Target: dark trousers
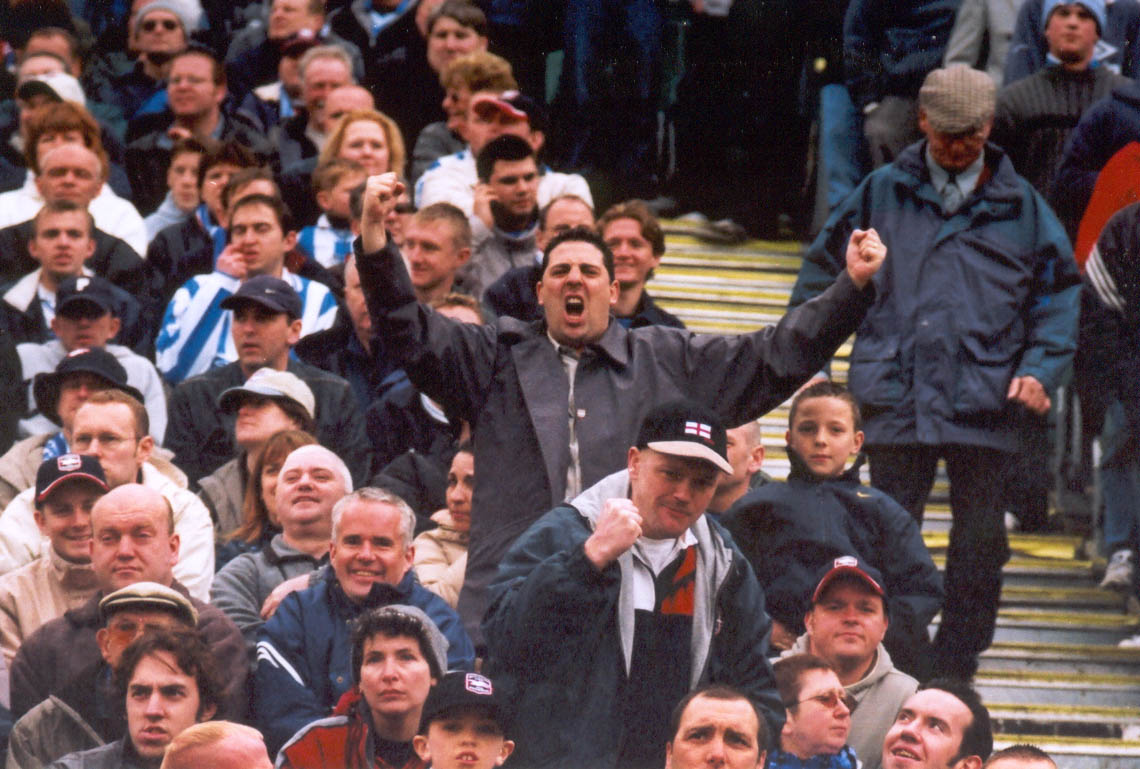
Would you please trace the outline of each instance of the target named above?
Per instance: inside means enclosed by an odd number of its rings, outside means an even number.
[[[872,485],[890,495],[909,511],[921,526],[926,501],[932,487],[939,458],[945,459],[950,482],[950,501],[952,520],[944,581],[945,598],[940,628],[934,642],[935,650],[932,673],[968,678],[976,671],[977,654],[987,648],[993,640],[1002,583],[1002,568],[1009,557],[1008,542],[1003,522],[1002,495],[1005,473],[1011,461],[1010,454],[989,448],[963,445],[907,445],[868,447]]]

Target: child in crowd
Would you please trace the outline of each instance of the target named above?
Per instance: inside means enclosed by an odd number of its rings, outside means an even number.
[[[171,151],[171,158],[166,177],[168,192],[158,209],[145,218],[144,223],[149,244],[163,228],[178,224],[194,213],[200,202],[198,179],[199,164],[206,151],[205,145],[195,137],[188,137],[176,141]]]
[[[470,442],[463,442],[451,462],[447,478],[446,507],[432,515],[432,520],[440,525],[436,528],[425,531],[415,538],[414,571],[423,586],[439,595],[455,609],[463,582],[467,559],[467,551],[471,518],[471,503],[474,481],[474,458]]]
[[[513,751],[514,742],[505,738],[504,699],[490,679],[476,673],[452,672],[445,675],[430,692],[424,705],[419,734],[413,738],[413,747],[419,757],[432,769],[489,769],[502,765]]]
[[[863,442],[859,407],[846,387],[825,380],[805,388],[793,399],[786,438],[791,470],[786,483],[771,482],[746,494],[723,522],[750,561],[765,592],[767,608],[773,620],[772,645],[777,649],[788,648],[804,630],[803,622],[821,566],[844,554],[856,554],[882,573],[888,595],[889,627],[885,643],[897,666],[914,665],[929,645],[927,626],[942,604],[942,583],[913,518],[887,494],[860,484],[861,459],[848,467],[852,458],[859,457]]]
[[[323,212],[316,224],[303,228],[298,237],[298,248],[310,258],[327,268],[343,262],[352,249],[352,243],[357,234],[352,225],[352,214],[350,204],[350,194],[353,189],[363,184],[367,177],[365,169],[354,161],[335,159],[320,166],[314,171],[312,179],[317,202]]]

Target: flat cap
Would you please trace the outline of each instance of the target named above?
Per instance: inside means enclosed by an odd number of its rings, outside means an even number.
[[[984,72],[959,63],[929,72],[919,92],[919,104],[932,128],[941,133],[956,134],[978,129],[995,115],[996,87],[992,79]]]

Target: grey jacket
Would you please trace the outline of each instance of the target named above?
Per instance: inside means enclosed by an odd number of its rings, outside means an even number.
[[[262,605],[271,592],[284,581],[303,574],[309,574],[327,562],[327,556],[317,559],[286,544],[282,534],[277,534],[268,546],[260,551],[240,554],[224,566],[215,576],[211,591],[211,603],[228,616],[240,629],[246,641],[252,660],[259,630],[264,623],[260,615]]]
[[[875,663],[866,676],[857,682],[846,687],[847,692],[856,698],[858,706],[852,715],[848,744],[854,749],[863,769],[879,769],[885,736],[903,703],[917,690],[918,682],[912,677],[894,667],[890,655],[880,642]],[[808,634],[799,637],[792,648],[783,653],[781,657],[808,652]]]
[[[507,317],[483,327],[457,323],[418,304],[399,250],[391,242],[380,253],[357,255],[374,331],[403,363],[412,382],[445,409],[448,416],[471,422],[476,455],[482,458],[472,504],[480,514],[473,519],[466,577],[458,606],[468,632],[479,645],[486,588],[508,548],[531,523],[567,498],[567,471],[571,464],[568,410],[572,386],[543,321],[526,323]],[[855,331],[875,297],[874,289],[859,291],[845,274],[816,299],[791,311],[775,326],[736,336],[702,335],[658,325],[629,330],[612,321],[600,340],[585,349],[579,359],[573,384],[581,489],[626,466],[626,454],[646,413],[656,405],[683,396],[709,405],[726,424],[743,424],[780,404],[829,360],[838,346]]]
[[[488,229],[479,217],[471,217],[473,244],[471,258],[459,271],[464,287],[473,296],[481,300],[485,290],[512,268],[534,266],[540,254],[536,241],[537,225],[523,232],[514,234],[505,232],[496,227]]]
[[[199,496],[210,511],[214,522],[216,538],[220,542],[243,522],[243,503],[245,491],[245,482],[240,463],[245,461],[245,452],[223,465],[209,475],[199,479]]]
[[[52,694],[15,722],[10,734],[5,769],[39,769],[71,753],[88,750],[105,744],[97,733],[73,708]]]
[[[66,755],[50,765],[49,769],[148,769],[125,744],[126,737],[103,746]]]
[[[1003,84],[1004,68],[1019,8],[1024,0],[962,0],[947,45],[943,60],[945,64],[964,63],[972,67],[985,70],[999,87]]]

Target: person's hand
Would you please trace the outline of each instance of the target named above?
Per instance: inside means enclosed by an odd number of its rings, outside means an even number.
[[[493,189],[489,184],[481,183],[477,183],[474,188],[473,208],[473,212],[484,224],[489,231],[494,227],[494,221],[491,204],[497,198]]]
[[[176,142],[183,139],[187,139],[193,136],[192,132],[188,129],[182,126],[174,125],[169,128],[166,133],[170,139]]]
[[[285,581],[276,587],[265,600],[259,614],[263,620],[268,620],[276,611],[283,599],[288,595],[293,592],[305,589],[309,586],[310,574],[306,573]]]
[[[363,250],[367,254],[383,249],[387,242],[387,234],[385,228],[385,219],[397,204],[399,196],[404,191],[404,185],[395,173],[390,172],[369,177],[366,182],[366,187],[363,200],[363,212],[361,222],[361,234]]]
[[[848,274],[859,289],[864,288],[881,266],[887,254],[887,249],[880,239],[876,230],[872,228],[867,230],[854,229],[849,240],[846,251],[846,267]]]
[[[772,630],[770,638],[770,647],[774,650],[785,651],[793,647],[797,639],[794,633],[777,620],[772,620]]]
[[[1032,375],[1012,378],[1006,399],[1018,402],[1034,413],[1042,415],[1049,411],[1051,404],[1051,400],[1042,385]]]
[[[594,531],[585,543],[584,550],[587,557],[599,570],[603,570],[631,547],[642,534],[642,518],[633,502],[628,499],[616,498],[607,500],[599,517]]]
[[[216,262],[215,269],[240,281],[246,279],[247,269],[247,263],[234,244],[232,243],[226,245]]]

